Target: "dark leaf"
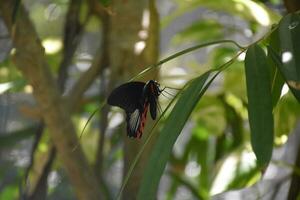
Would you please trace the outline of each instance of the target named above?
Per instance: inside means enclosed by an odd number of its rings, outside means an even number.
[[[248,112],[251,134],[251,142],[253,150],[256,156],[257,160],[259,166],[264,166],[268,164],[271,158],[273,145],[273,125],[272,104],[270,74],[266,56],[263,50],[257,45],[251,45],[246,54],[245,63],[246,80],[248,101]]]

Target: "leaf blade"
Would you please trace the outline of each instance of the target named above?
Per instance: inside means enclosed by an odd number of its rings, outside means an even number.
[[[208,87],[209,83],[205,85],[205,84],[211,72],[210,70],[201,76],[193,80],[187,88],[183,92],[178,101],[171,112],[161,133],[158,138],[157,142],[155,145],[151,154],[145,170],[145,174],[142,179],[141,186],[138,193],[137,199],[155,199],[156,191],[162,174],[166,165],[173,146],[182,129],[196,104],[202,96]],[[215,75],[210,82],[214,79]],[[180,116],[180,119],[177,117]]]
[[[273,146],[273,134],[274,130],[273,125],[272,105],[271,86],[270,76],[269,69],[266,56],[263,50],[257,45],[251,45],[246,54],[245,62],[246,84],[247,88],[248,104],[248,111],[249,121],[251,133],[251,143],[252,147],[257,159],[257,164],[262,167],[268,164],[271,158]]]

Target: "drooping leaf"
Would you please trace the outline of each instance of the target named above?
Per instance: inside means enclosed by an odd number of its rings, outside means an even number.
[[[174,145],[181,131],[194,108],[216,75],[206,84],[205,83],[210,75],[211,71],[210,71],[193,80],[182,93],[173,109],[168,118],[163,129],[160,134],[151,154],[145,170],[144,176],[142,180],[137,199],[156,199],[156,193],[159,182],[165,168]]]
[[[267,48],[267,53],[268,63],[270,67],[271,79],[271,87],[272,99],[273,109],[276,105],[280,98],[282,88],[284,84],[284,80],[281,73],[280,69],[282,68],[282,63],[279,56],[279,42],[278,29],[277,29],[271,34],[270,39],[270,43],[268,47]]]
[[[300,103],[300,56],[299,58],[300,52],[300,16],[296,14],[288,14],[287,16],[283,17],[279,24],[279,32],[280,48],[282,65],[279,66],[284,78],[289,86],[294,95]]]
[[[276,106],[280,98],[281,92],[283,86],[285,81],[284,81],[281,70],[282,64],[281,60],[279,55],[280,47],[279,35],[278,26],[273,31],[269,37],[269,44],[267,47],[267,53],[268,63],[270,67],[271,79],[271,86],[272,98],[273,108]]]
[[[258,165],[262,167],[268,164],[271,158],[273,145],[273,125],[272,104],[271,89],[270,78],[270,74],[266,56],[262,48],[257,45],[251,45],[246,53],[245,64],[246,79],[248,102],[248,113],[250,126],[251,136],[251,142],[253,150],[256,156]]]

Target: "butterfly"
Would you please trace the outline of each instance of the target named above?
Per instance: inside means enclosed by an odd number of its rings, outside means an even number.
[[[121,85],[113,90],[107,99],[107,103],[112,106],[116,106],[121,108],[125,111],[126,115],[127,131],[127,136],[135,138],[141,138],[145,125],[147,117],[148,109],[150,109],[151,119],[155,120],[157,116],[158,104],[158,98],[162,91],[160,87],[159,83],[153,80],[149,80],[147,83],[143,82],[129,82]]]

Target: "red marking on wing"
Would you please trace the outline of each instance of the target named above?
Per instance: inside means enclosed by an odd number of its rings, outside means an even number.
[[[147,113],[149,105],[149,103],[145,103],[147,104],[144,104],[144,108],[142,113],[141,114],[141,118],[139,126],[137,132],[137,137],[140,138],[141,138],[141,137],[143,133],[147,117]]]

